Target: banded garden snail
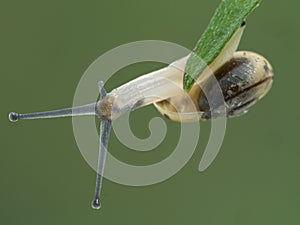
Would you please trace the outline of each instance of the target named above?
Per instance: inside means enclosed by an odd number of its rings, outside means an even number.
[[[273,78],[273,71],[269,62],[264,58],[256,53],[248,52],[236,52],[239,43],[245,26],[244,23],[232,37],[225,46],[217,58],[204,71],[188,94],[183,89],[183,84],[184,68],[189,56],[183,58],[178,60],[164,68],[139,77],[117,88],[106,94],[102,83],[99,83],[100,89],[100,99],[98,102],[76,107],[53,111],[24,114],[20,114],[12,112],[9,115],[9,120],[13,122],[18,120],[50,118],[87,115],[95,115],[99,117],[101,121],[100,131],[101,141],[99,153],[99,164],[97,174],[97,181],[95,197],[91,205],[95,208],[100,208],[100,190],[101,186],[108,138],[111,127],[111,121],[116,119],[123,114],[147,105],[152,104],[165,116],[174,121],[188,122],[200,120],[205,120],[213,118],[212,112],[217,110],[220,105],[214,104],[212,108],[207,96],[214,96],[215,86],[219,87],[222,93],[228,117],[240,116],[247,112],[249,108],[265,95],[271,89]],[[215,78],[217,82],[213,82]]]

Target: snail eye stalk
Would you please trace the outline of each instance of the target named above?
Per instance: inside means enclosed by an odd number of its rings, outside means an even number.
[[[99,147],[98,160],[97,173],[95,190],[94,199],[93,199],[91,204],[92,208],[96,209],[100,209],[101,205],[100,197],[104,170],[105,166],[106,156],[108,145],[108,141],[112,125],[112,121],[110,120],[100,119],[100,128]],[[102,80],[98,83],[100,95],[100,101],[106,96],[106,92],[104,88]]]
[[[93,103],[75,107],[43,112],[37,112],[33,113],[21,114],[14,112],[9,113],[9,121],[14,122],[21,120],[46,119],[53,118],[68,117],[81,116],[92,115],[100,117],[100,129],[99,148],[97,174],[95,192],[94,198],[92,202],[92,206],[94,209],[98,209],[101,207],[100,198],[102,183],[106,157],[109,136],[112,125],[112,121],[110,119],[106,119],[102,116],[98,109],[99,102]],[[107,94],[104,88],[104,85],[102,81],[98,83],[100,95],[100,102]]]
[[[42,112],[29,113],[25,114],[21,114],[14,112],[9,113],[9,120],[12,122],[16,122],[20,120],[24,120],[43,119],[55,118],[66,117],[82,116],[89,115],[96,115],[96,110],[97,103],[92,103],[86,105],[70,108],[68,108],[57,110]]]

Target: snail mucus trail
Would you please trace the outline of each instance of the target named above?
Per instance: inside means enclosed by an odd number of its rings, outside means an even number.
[[[111,121],[116,119],[123,114],[147,105],[152,104],[165,116],[174,121],[187,122],[211,119],[213,111],[218,110],[219,105],[214,103],[212,108],[207,96],[213,97],[216,84],[220,87],[224,99],[223,103],[225,104],[227,117],[233,117],[245,114],[251,106],[264,96],[271,89],[273,78],[273,71],[269,62],[261,56],[255,53],[243,51],[241,52],[236,52],[239,43],[245,26],[244,22],[241,27],[226,44],[223,50],[214,61],[204,71],[195,83],[188,94],[183,89],[183,78],[185,65],[189,56],[184,57],[164,68],[139,77],[113,90],[109,93],[106,93],[103,87],[103,83],[99,82],[100,99],[98,102],[76,107],[44,112],[40,112],[25,114],[19,114],[12,111],[9,115],[9,120],[13,122],[20,120],[51,118],[74,116],[95,115],[100,118],[100,141],[95,195],[91,206],[96,209],[101,207],[100,197],[104,167],[109,135],[111,127]]]

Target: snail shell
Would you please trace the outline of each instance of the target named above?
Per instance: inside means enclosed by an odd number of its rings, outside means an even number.
[[[249,109],[253,105],[260,99],[265,96],[270,89],[272,85],[274,75],[272,67],[266,59],[260,55],[252,52],[240,51],[242,52],[235,52],[232,59],[224,64],[209,77],[194,85],[189,94],[191,101],[188,101],[186,96],[178,96],[155,103],[156,108],[166,117],[176,121],[190,121],[210,119],[213,117],[218,117],[218,110],[225,105],[226,109],[226,116],[230,117],[239,116],[245,114]],[[215,98],[216,94],[215,92],[220,89],[224,98],[220,100]],[[188,102],[193,103],[197,111],[190,111],[193,106],[187,104]],[[212,111],[217,113],[212,115]]]

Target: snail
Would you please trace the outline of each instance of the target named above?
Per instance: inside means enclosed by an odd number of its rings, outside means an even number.
[[[112,121],[124,114],[147,105],[154,104],[160,113],[166,117],[174,121],[185,122],[194,122],[200,120],[207,120],[221,116],[217,113],[220,107],[225,106],[225,117],[234,117],[243,115],[259,100],[266,95],[272,85],[274,76],[272,67],[268,61],[262,56],[256,53],[245,51],[236,51],[245,27],[244,21],[241,26],[227,43],[221,52],[216,58],[201,74],[188,93],[183,90],[183,79],[185,66],[190,55],[184,57],[178,60],[164,68],[141,76],[115,89],[108,93],[104,90],[102,81],[99,83],[100,93],[100,101],[77,107],[51,111],[25,114],[19,114],[12,111],[9,115],[9,120],[13,122],[20,120],[64,117],[71,116],[94,115],[98,116],[101,120],[100,133],[101,138],[100,142],[99,159],[95,197],[92,202],[93,208],[100,208],[100,193],[105,157],[105,152]],[[217,89],[221,90],[222,100],[212,103],[208,100],[213,98]]]

